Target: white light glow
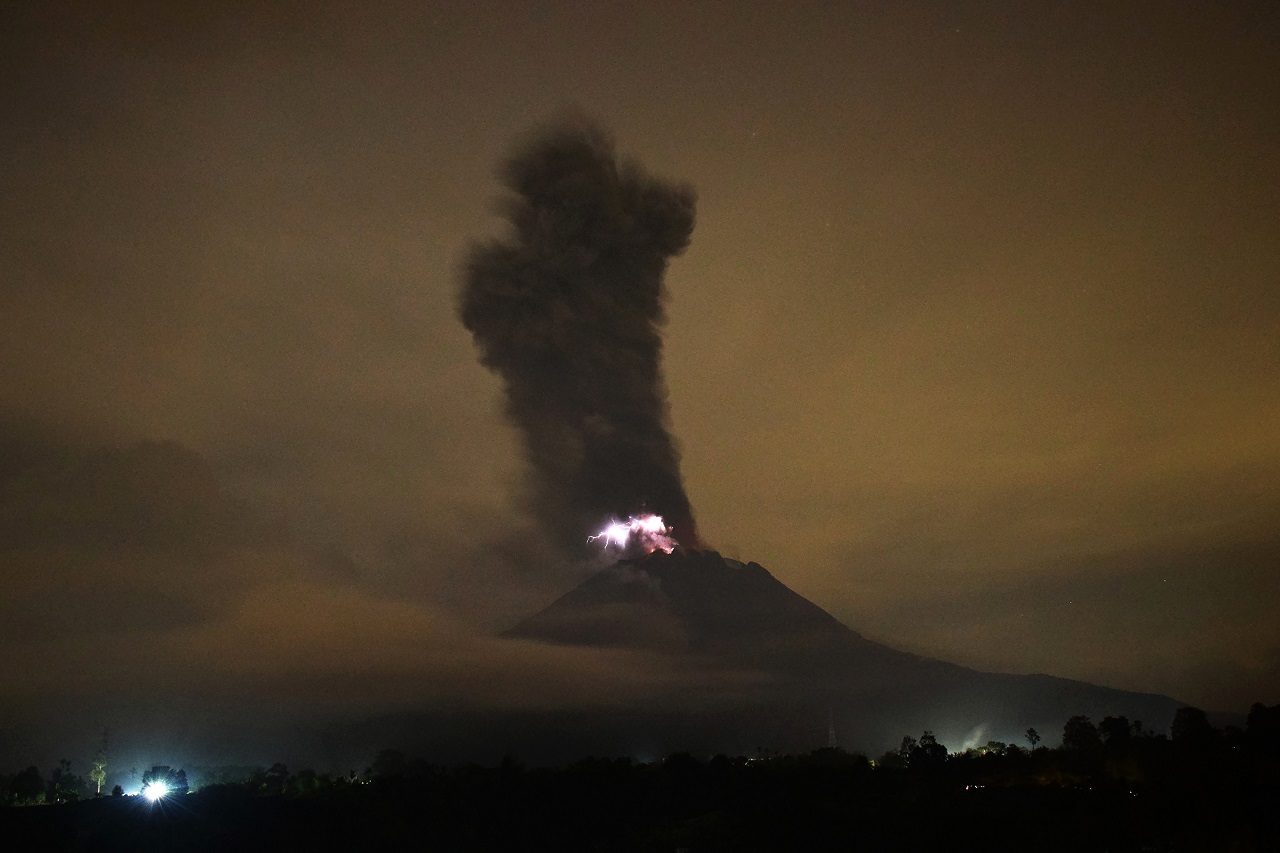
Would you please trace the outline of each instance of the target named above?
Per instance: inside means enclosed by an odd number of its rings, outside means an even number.
[[[169,793],[169,789],[166,783],[162,781],[152,781],[142,788],[142,795],[148,800],[152,802],[158,801]]]
[[[624,550],[636,544],[647,554],[659,549],[669,554],[678,546],[671,536],[671,530],[665,524],[662,517],[650,514],[630,518],[625,521],[613,521],[598,534],[588,537],[588,542],[602,541],[605,548],[612,546]]]

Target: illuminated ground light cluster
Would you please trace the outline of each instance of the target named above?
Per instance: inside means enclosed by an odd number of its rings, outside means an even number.
[[[677,547],[677,543],[670,535],[671,529],[666,526],[661,516],[647,514],[621,521],[613,521],[597,534],[588,537],[588,542],[601,542],[605,548],[614,547],[624,551],[636,547],[647,554],[659,549],[668,555]]]
[[[158,801],[170,793],[169,786],[163,781],[157,780],[148,783],[142,789],[141,793],[144,798],[153,803]]]

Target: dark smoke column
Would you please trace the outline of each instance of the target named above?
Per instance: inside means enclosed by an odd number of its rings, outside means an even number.
[[[504,379],[507,413],[520,429],[531,470],[531,510],[542,526],[570,554],[580,554],[586,536],[610,516],[622,518],[645,511],[663,515],[681,545],[698,547],[694,517],[681,480],[678,451],[667,428],[668,408],[660,366],[665,294],[663,277],[669,259],[687,247],[694,222],[695,194],[690,186],[669,184],[646,173],[637,163],[618,160],[611,138],[601,129],[583,121],[561,123],[530,140],[504,165],[500,176],[510,193],[503,205],[512,230],[504,239],[471,248],[461,295],[461,319],[479,346],[482,363]]]

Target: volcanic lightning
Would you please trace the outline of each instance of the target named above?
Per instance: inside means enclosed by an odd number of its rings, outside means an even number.
[[[679,543],[671,536],[672,530],[665,523],[662,516],[647,514],[621,521],[613,521],[599,533],[588,537],[588,542],[602,541],[605,548],[612,546],[625,550],[634,547],[641,549],[645,555],[659,549],[670,555]]]

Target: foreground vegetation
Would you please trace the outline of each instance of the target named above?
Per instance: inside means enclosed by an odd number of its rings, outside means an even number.
[[[999,743],[953,755],[926,734],[875,760],[829,748],[806,755],[698,758],[682,753],[649,765],[625,759],[588,759],[557,769],[526,769],[510,758],[497,767],[441,768],[385,750],[365,772],[333,776],[275,766],[151,804],[138,797],[106,796],[49,808],[10,808],[0,812],[0,838],[55,849],[218,849],[328,847],[370,848],[639,850],[930,849],[983,850],[1280,850],[1280,708],[1256,705],[1245,729],[1214,730],[1194,708],[1181,712],[1170,735],[1156,735],[1115,717],[1096,727],[1082,716],[1066,723],[1062,748],[1025,748]]]

